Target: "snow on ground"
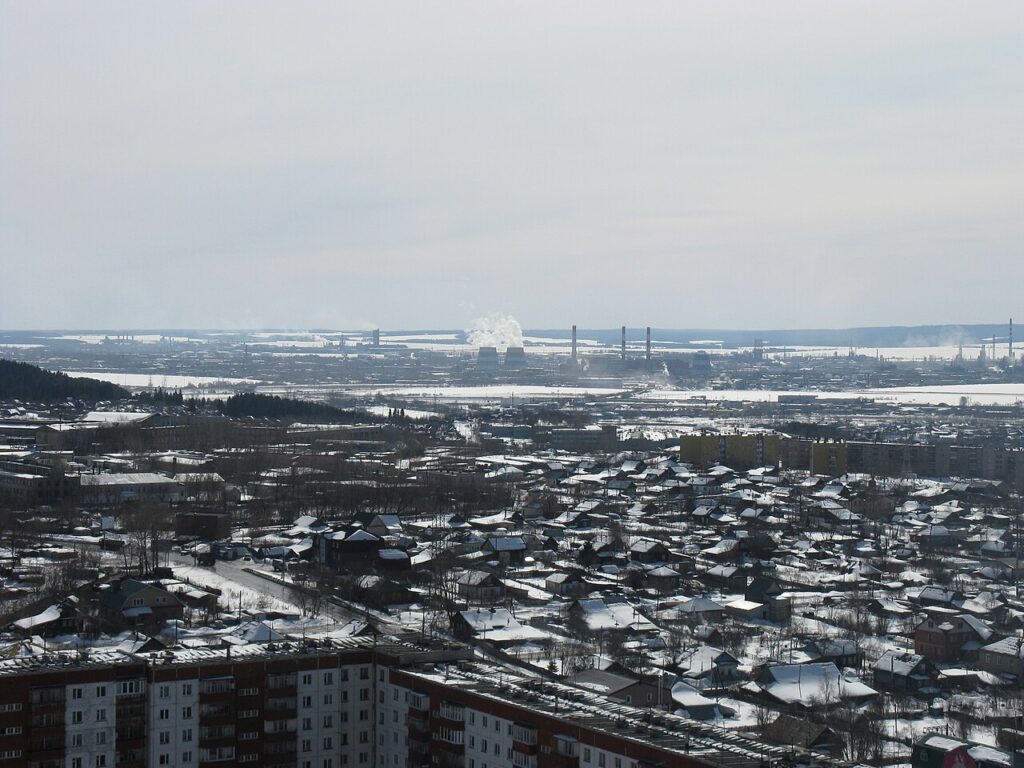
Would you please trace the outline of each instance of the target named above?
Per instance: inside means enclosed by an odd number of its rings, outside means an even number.
[[[355,388],[349,394],[371,396],[379,394],[385,396],[398,396],[456,401],[491,401],[513,398],[517,399],[552,398],[556,397],[569,398],[613,395],[623,393],[622,389],[602,387],[581,387],[534,385],[481,385],[483,386],[394,387]]]
[[[273,597],[267,594],[237,583],[209,568],[186,565],[175,565],[174,569],[175,577],[186,580],[202,587],[210,587],[221,590],[220,604],[228,612],[237,611],[240,605],[243,610],[271,610],[283,612],[297,612],[296,606]]]
[[[908,387],[838,390],[791,390],[697,389],[691,390],[669,389],[653,389],[639,394],[640,399],[651,401],[678,401],[704,398],[711,401],[774,402],[781,396],[809,396],[832,399],[847,399],[864,398],[900,404],[957,404],[965,397],[969,404],[982,405],[1013,405],[1024,400],[1024,384],[977,384],[973,385],[938,385],[923,387]]]
[[[432,411],[402,408],[402,412],[405,417],[413,420],[425,420],[440,417],[439,413]],[[361,406],[359,410],[378,416],[387,417],[395,408],[387,406]]]
[[[174,388],[197,387],[209,385],[242,384],[255,384],[260,382],[250,379],[153,373],[127,373],[103,371],[61,371],[68,376],[74,378],[90,378],[127,387],[153,387]]]

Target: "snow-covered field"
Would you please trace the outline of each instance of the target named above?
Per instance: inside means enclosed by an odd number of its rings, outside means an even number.
[[[297,612],[296,606],[273,597],[266,593],[255,590],[224,577],[209,568],[194,566],[175,564],[174,569],[175,576],[189,581],[202,587],[210,587],[221,590],[222,594],[219,601],[224,609],[229,611],[236,610],[240,607],[244,610],[271,610],[283,612]]]
[[[90,378],[127,387],[169,387],[173,388],[196,387],[224,384],[232,385],[239,384],[258,384],[256,380],[248,379],[172,374],[120,373],[101,371],[62,371],[67,375],[74,378]]]
[[[382,395],[454,401],[493,401],[513,398],[521,400],[529,399],[568,398],[614,395],[624,391],[620,389],[596,387],[584,387],[529,385],[485,385],[481,386],[425,387],[406,387],[353,389],[349,393],[367,396]]]
[[[966,398],[969,404],[988,405],[1011,405],[1024,401],[1024,384],[977,384],[973,385],[941,385],[937,386],[838,390],[746,390],[728,389],[718,390],[700,389],[696,390],[656,389],[642,393],[639,398],[651,401],[678,401],[699,398],[715,401],[776,402],[780,396],[807,396],[842,399],[866,398],[889,402],[911,404],[959,404],[961,398]]]

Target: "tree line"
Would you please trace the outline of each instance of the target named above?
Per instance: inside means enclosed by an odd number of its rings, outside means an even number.
[[[33,365],[4,359],[0,359],[0,400],[26,400],[36,402],[48,402],[61,401],[70,398],[91,401],[124,399],[130,396],[129,392],[118,385],[94,379],[72,377],[60,372],[52,372]]]

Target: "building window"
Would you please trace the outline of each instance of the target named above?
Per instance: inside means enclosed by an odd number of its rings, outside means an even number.
[[[141,694],[143,691],[143,680],[126,680],[118,683],[117,688],[117,695],[126,695]]]

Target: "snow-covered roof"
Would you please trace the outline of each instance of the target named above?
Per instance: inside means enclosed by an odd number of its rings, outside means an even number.
[[[61,615],[59,607],[55,605],[51,605],[40,613],[33,616],[20,619],[14,622],[15,626],[23,630],[28,630],[35,627],[51,623],[60,619]]]
[[[819,663],[771,666],[766,668],[766,680],[760,683],[761,690],[785,704],[798,704],[804,706],[837,704],[845,700],[874,697],[878,693],[852,675],[845,675],[832,663]]]

